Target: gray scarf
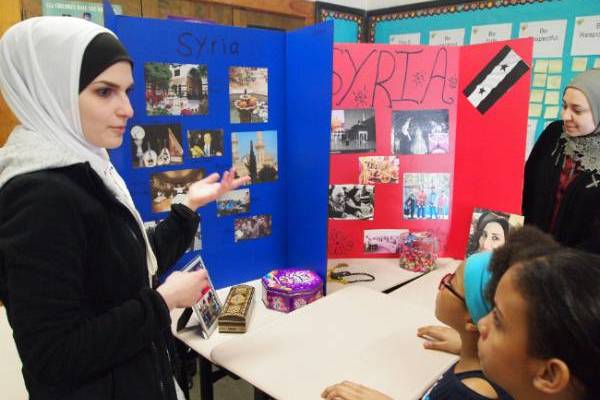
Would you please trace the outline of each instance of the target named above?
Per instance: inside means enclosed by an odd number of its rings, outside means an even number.
[[[586,187],[598,186],[597,177],[600,177],[600,70],[591,70],[578,75],[569,83],[565,89],[572,88],[579,90],[586,96],[592,112],[594,122],[597,127],[593,132],[587,135],[575,137],[571,137],[563,131],[559,142],[564,154],[576,162],[577,170],[582,172],[586,171],[592,173],[592,184]]]

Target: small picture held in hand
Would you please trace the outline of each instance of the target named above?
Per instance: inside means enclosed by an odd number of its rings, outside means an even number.
[[[192,307],[202,329],[202,334],[204,338],[208,338],[216,328],[218,317],[222,309],[222,305],[215,290],[209,275],[208,275],[208,285],[203,291],[200,300]],[[206,267],[201,256],[197,255],[187,264],[183,267],[181,271],[186,272],[191,272],[206,269]]]

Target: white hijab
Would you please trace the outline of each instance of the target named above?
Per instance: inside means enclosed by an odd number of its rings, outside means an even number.
[[[41,170],[63,167],[87,161],[120,203],[126,206],[139,224],[146,245],[147,263],[150,281],[157,270],[157,262],[148,240],[141,217],[136,209],[125,183],[112,164],[105,149],[92,145],[85,139],[82,129],[79,107],[79,77],[84,51],[93,38],[103,32],[113,33],[105,28],[82,19],[67,17],[37,17],[20,22],[9,29],[0,40],[0,89],[6,101],[22,125],[17,126],[11,133],[5,146],[0,149],[0,188],[9,180],[18,175]]]

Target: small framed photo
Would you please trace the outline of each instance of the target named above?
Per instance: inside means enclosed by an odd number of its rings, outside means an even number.
[[[222,310],[222,305],[219,299],[209,276],[208,277],[208,286],[203,290],[201,299],[192,308],[198,319],[202,330],[202,335],[207,339],[217,327],[218,317]],[[206,267],[201,256],[197,255],[187,264],[180,270],[183,272],[191,272],[206,269]]]

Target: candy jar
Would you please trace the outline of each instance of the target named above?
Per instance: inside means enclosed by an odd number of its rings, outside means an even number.
[[[417,232],[409,234],[399,246],[399,267],[416,272],[428,272],[435,268],[435,264],[438,254],[438,242],[436,237],[430,232]]]

